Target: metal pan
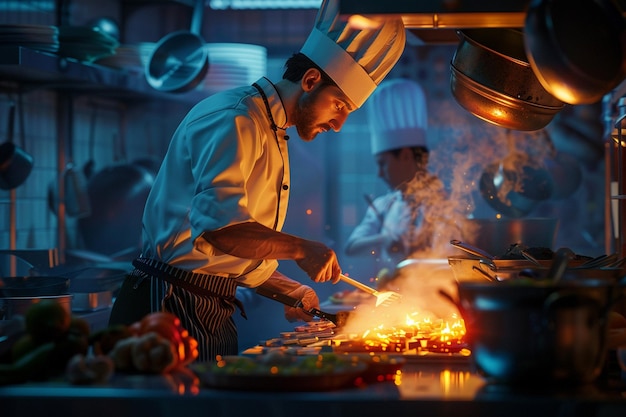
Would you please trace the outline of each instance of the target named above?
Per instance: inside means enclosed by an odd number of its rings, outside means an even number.
[[[160,91],[176,93],[186,92],[196,87],[205,77],[209,67],[208,54],[204,41],[200,34],[203,14],[204,0],[196,0],[192,18],[191,31],[180,31],[169,34],[158,42],[150,57],[145,69],[145,74],[148,84],[155,89]]]
[[[613,0],[535,0],[530,3],[525,20],[525,49],[531,66],[538,79],[545,89],[565,103],[574,105],[596,103],[623,80],[626,75],[626,26],[621,10]]]
[[[562,102],[550,95],[542,86],[533,72],[524,51],[524,41],[522,32],[514,29],[482,28],[457,31],[460,41],[451,63],[451,91],[457,102],[469,112],[482,119],[498,126],[521,131],[534,131],[545,127],[564,106]]]
[[[70,278],[59,276],[16,276],[14,277],[4,277],[0,278],[0,297],[29,297],[52,296],[67,294],[69,290],[70,282]]]

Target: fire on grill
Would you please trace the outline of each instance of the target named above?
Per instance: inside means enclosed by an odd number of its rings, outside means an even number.
[[[266,346],[294,347],[297,353],[308,353],[312,347],[331,347],[335,353],[382,353],[423,356],[431,353],[469,356],[470,352],[465,341],[465,325],[456,307],[440,296],[438,291],[443,288],[452,293],[456,291],[454,275],[445,259],[439,267],[433,269],[432,265],[427,268],[413,266],[402,281],[397,281],[394,289],[402,294],[402,301],[386,307],[376,306],[374,300],[360,303],[355,309],[351,310],[344,326],[338,327],[326,320],[312,322],[296,327],[294,332],[285,332],[278,338],[266,341]]]
[[[397,322],[387,312],[381,315],[378,311],[379,324],[369,327],[363,323],[376,323],[370,319],[355,316],[330,342],[334,352],[379,352],[409,354],[444,353],[456,353],[466,356],[470,354],[464,339],[465,333],[464,321],[457,315],[452,315],[446,319],[430,317],[420,317],[424,315],[417,312],[406,315],[402,322]]]

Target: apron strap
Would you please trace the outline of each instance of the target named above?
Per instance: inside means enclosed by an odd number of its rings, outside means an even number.
[[[234,303],[239,309],[242,316],[247,319],[243,303],[235,297],[237,283],[234,279],[213,275],[196,273],[180,269],[163,262],[153,259],[140,257],[135,259],[131,262],[135,268],[145,274],[165,281],[173,285],[184,289],[199,296],[221,298]],[[208,288],[197,285],[198,281],[208,282]]]

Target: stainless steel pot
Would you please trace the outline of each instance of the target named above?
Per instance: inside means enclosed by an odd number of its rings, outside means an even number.
[[[546,126],[563,107],[564,103],[550,95],[537,79],[530,66],[525,52],[522,32],[514,29],[470,29],[457,32],[461,39],[451,63],[451,91],[458,103],[472,114],[495,125],[515,130],[528,131],[538,130]]]
[[[558,284],[544,283],[520,285],[513,281],[498,283],[458,282],[458,301],[445,292],[445,296],[454,302],[465,322],[467,341],[472,352],[471,358],[476,370],[491,382],[526,385],[555,384],[582,384],[591,382],[599,376],[606,356],[607,316],[616,296],[616,287],[603,281],[589,280],[562,281]]]
[[[552,248],[558,227],[558,218],[530,218],[498,219],[468,219],[463,229],[464,235],[462,240],[498,257],[504,254],[514,244],[520,244],[529,247],[535,247]]]

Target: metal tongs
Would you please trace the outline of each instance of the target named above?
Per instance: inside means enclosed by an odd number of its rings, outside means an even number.
[[[391,291],[378,291],[360,282],[341,274],[340,279],[345,282],[359,289],[376,297],[376,308],[380,305],[389,306],[393,303],[401,299],[401,294]]]
[[[340,311],[336,314],[324,312],[316,308],[305,309],[302,300],[258,286],[255,291],[258,294],[279,302],[290,307],[301,308],[307,313],[313,316],[325,319],[330,321],[340,328],[345,325],[349,312],[345,311]]]

